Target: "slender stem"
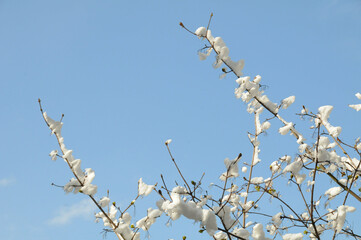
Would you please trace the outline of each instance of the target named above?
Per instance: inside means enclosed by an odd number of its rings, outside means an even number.
[[[126,207],[125,210],[123,210],[122,214],[121,212],[121,217],[123,217],[123,215],[133,204],[134,206],[135,201],[139,198],[140,195],[138,194],[135,199],[131,201],[132,202],[128,205],[127,209]]]
[[[248,199],[248,197],[249,189],[251,184],[251,180],[253,171],[254,163],[257,149],[255,145],[252,142],[253,147],[253,151],[252,160],[250,168],[250,170],[249,174],[247,187],[246,191],[246,195],[244,201],[244,202],[245,207]],[[257,113],[255,113],[255,134],[256,132],[254,141],[257,141],[258,136],[257,133],[258,132],[257,125]],[[243,213],[243,227],[245,227],[246,216],[246,212],[248,212],[244,209],[242,209]]]
[[[206,31],[207,30],[208,31],[211,21],[212,17],[213,17],[213,13],[211,13],[207,27]]]
[[[172,200],[172,198],[170,194],[168,193],[170,192],[168,188],[167,187],[162,174],[161,173],[161,178],[164,185],[166,191],[171,200]]]
[[[313,228],[314,228],[315,234],[318,239],[320,239],[320,236],[316,227],[316,226],[313,215],[314,211],[314,199],[315,181],[317,172],[318,162],[319,143],[320,137],[320,126],[318,126],[318,132],[317,137],[316,150],[315,165],[313,173],[313,183],[311,189],[311,205],[310,216]]]
[[[172,161],[174,164],[178,172],[186,185],[190,194],[192,193],[191,189],[189,185],[183,176],[183,175],[180,170],[170,150],[169,145],[170,144],[166,144],[167,149]]]

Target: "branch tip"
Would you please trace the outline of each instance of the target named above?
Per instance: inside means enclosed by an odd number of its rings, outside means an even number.
[[[41,99],[39,98],[38,97],[38,102],[41,113],[43,113],[43,111],[41,103]]]
[[[209,28],[211,22],[212,16],[213,18],[213,13],[211,13],[207,27],[207,33]]]
[[[179,25],[187,31],[192,34],[196,36],[198,36],[193,32],[188,29],[188,27],[187,29],[181,21],[179,24]]]

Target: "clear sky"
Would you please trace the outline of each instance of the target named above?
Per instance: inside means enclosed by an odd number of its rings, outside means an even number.
[[[310,122],[299,120],[295,113],[300,111],[303,104],[316,113],[319,106],[328,104],[336,106],[330,120],[335,125],[343,126],[342,138],[351,142],[361,134],[360,113],[348,108],[347,104],[359,103],[354,94],[361,91],[361,2],[357,0],[283,1],[134,1],[108,0],[50,1],[46,0],[20,1],[1,0],[0,5],[0,100],[1,104],[0,147],[0,239],[19,240],[101,239],[102,223],[95,224],[92,215],[94,211],[82,195],[65,195],[60,188],[52,187],[51,182],[63,186],[72,175],[62,160],[52,162],[47,154],[58,146],[46,126],[39,111],[37,99],[41,98],[45,109],[52,118],[59,119],[64,112],[63,136],[76,157],[82,159],[84,168],[92,167],[97,175],[93,182],[99,186],[98,197],[105,195],[108,188],[112,200],[123,206],[135,197],[139,177],[148,183],[160,182],[161,173],[171,186],[179,178],[169,158],[163,141],[173,138],[171,147],[180,167],[187,178],[196,180],[205,172],[205,183],[216,182],[223,169],[223,158],[234,158],[242,151],[245,161],[250,159],[251,149],[246,133],[253,130],[253,118],[246,111],[246,105],[234,98],[235,78],[231,75],[219,81],[221,72],[212,68],[213,57],[205,62],[198,61],[197,51],[204,46],[202,42],[179,27],[180,20],[192,30],[207,24],[211,11],[215,14],[210,27],[215,36],[222,36],[230,49],[232,59],[245,59],[244,74],[252,76],[261,75],[269,98],[275,102],[291,95],[296,95],[296,102],[283,115],[294,122],[312,138],[312,130],[306,130]],[[291,136],[281,136],[276,132],[280,124],[274,120],[261,148],[261,158],[266,170],[272,161],[286,154],[295,155],[298,149]],[[205,239],[209,236],[197,234],[197,226],[189,222],[186,228],[180,226],[183,222],[174,222],[172,228],[164,227],[167,217],[162,218],[149,233],[153,239],[179,239],[185,234],[191,239]],[[139,202],[135,211],[137,219],[142,218],[158,197],[154,195]],[[110,233],[107,239],[116,239]]]

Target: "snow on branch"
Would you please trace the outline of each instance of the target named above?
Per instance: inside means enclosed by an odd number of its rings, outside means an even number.
[[[361,198],[356,192],[359,185],[359,175],[361,171],[361,143],[358,137],[354,144],[349,144],[340,139],[342,128],[333,126],[329,121],[334,106],[323,106],[318,109],[318,113],[313,113],[304,106],[299,116],[311,119],[315,139],[308,141],[295,127],[294,121],[287,121],[281,116],[281,112],[289,108],[295,101],[295,96],[286,97],[278,103],[270,100],[263,90],[261,83],[262,77],[257,74],[252,80],[250,76],[243,76],[244,60],[231,60],[230,50],[222,38],[213,36],[209,28],[212,14],[207,27],[198,27],[193,33],[180,22],[180,26],[207,44],[198,53],[200,60],[206,60],[214,51],[215,59],[212,66],[217,69],[222,67],[223,76],[232,72],[236,78],[235,97],[247,104],[247,112],[254,115],[254,131],[248,133],[251,155],[243,158],[243,153],[232,159],[224,158],[225,170],[220,171],[220,177],[208,187],[203,184],[204,173],[198,181],[185,177],[171,150],[171,138],[165,141],[166,149],[181,181],[170,187],[161,173],[162,186],[150,185],[139,179],[137,196],[122,209],[109,197],[109,193],[97,199],[97,186],[93,184],[96,172],[90,168],[83,169],[81,165],[82,161],[74,157],[73,150],[67,148],[61,133],[63,114],[60,121],[53,120],[43,110],[39,99],[40,110],[48,127],[57,140],[60,149],[51,151],[49,155],[53,161],[62,157],[74,176],[63,188],[66,193],[80,193],[88,196],[100,211],[94,215],[97,221],[102,220],[107,232],[113,232],[119,240],[140,240],[142,231],[148,232],[159,217],[167,216],[169,222],[178,220],[182,217],[198,224],[200,235],[204,232],[212,239],[218,240],[245,239],[261,240],[282,238],[287,240],[310,239],[345,237],[361,238],[347,222],[347,216],[356,211],[355,207],[348,205],[361,202]],[[278,138],[289,134],[294,137],[299,147],[293,152],[294,157],[283,153],[280,158],[274,159],[261,155],[261,140],[266,131],[272,131],[270,122],[276,118],[283,124],[278,130]],[[159,200],[150,204],[145,216],[136,221],[128,211],[136,202],[154,192],[159,195]],[[357,111],[361,109],[360,105],[348,105]],[[263,119],[264,111],[272,116]],[[285,186],[292,186],[290,191],[284,191]],[[361,100],[361,94],[357,93],[356,97]],[[329,178],[333,181],[325,184]],[[288,148],[280,151],[289,152]]]

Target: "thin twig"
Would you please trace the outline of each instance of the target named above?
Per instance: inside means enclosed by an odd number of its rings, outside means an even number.
[[[206,32],[208,32],[209,27],[211,22],[212,16],[213,18],[213,13],[211,13],[207,27],[206,31],[207,30]]]
[[[172,155],[171,150],[170,152],[169,144],[166,144],[167,149],[172,161],[174,164],[178,172],[186,185],[188,189],[190,194],[192,193],[191,190],[191,189],[189,185],[185,179],[178,166],[173,156]]]

